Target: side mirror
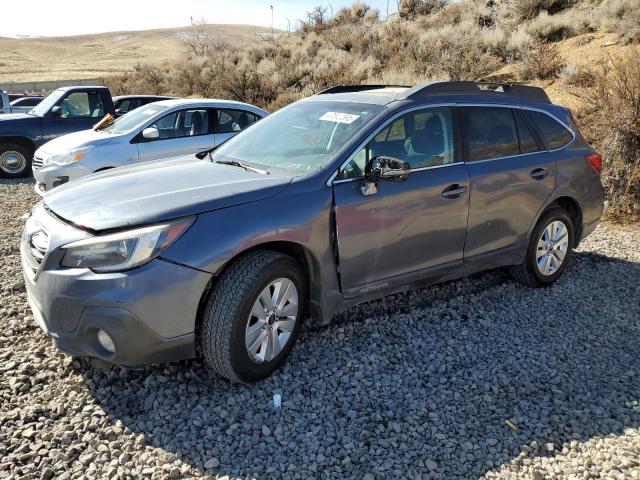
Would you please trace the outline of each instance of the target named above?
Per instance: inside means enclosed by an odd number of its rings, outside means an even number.
[[[393,157],[383,156],[377,156],[370,160],[365,167],[365,179],[361,188],[363,195],[368,196],[377,193],[377,184],[379,180],[398,181],[404,181],[408,178],[411,168],[408,162]]]
[[[118,116],[119,116],[123,115],[124,111],[123,113],[122,109],[116,109],[115,111],[115,115]]]
[[[57,105],[51,108],[51,115],[54,116],[60,116],[62,112],[61,106]]]
[[[145,139],[150,140],[157,139],[160,137],[159,130],[155,127],[147,127],[149,128],[145,128],[142,132],[142,137]]]

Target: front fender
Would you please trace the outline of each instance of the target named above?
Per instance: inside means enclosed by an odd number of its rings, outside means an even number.
[[[311,290],[316,292],[314,300],[320,304],[321,311],[328,314],[334,307],[328,308],[323,305],[339,293],[339,284],[333,245],[333,235],[331,218],[333,197],[329,186],[319,190],[282,194],[266,199],[200,214],[194,224],[181,238],[162,254],[162,258],[219,276],[227,265],[246,251],[277,242],[300,246],[307,252],[317,269],[313,274]]]
[[[35,146],[39,146],[42,138],[42,120],[37,117],[30,117],[32,118],[6,119],[2,119],[0,122],[0,143],[4,141],[28,141]]]

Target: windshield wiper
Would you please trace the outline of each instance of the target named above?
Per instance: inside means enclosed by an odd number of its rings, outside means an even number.
[[[246,171],[250,171],[264,175],[269,173],[268,171],[259,169],[245,164],[239,161],[235,160],[216,160],[215,163],[227,165],[236,166],[245,169]]]

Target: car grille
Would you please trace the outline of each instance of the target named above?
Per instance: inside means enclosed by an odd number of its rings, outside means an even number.
[[[32,168],[33,170],[37,170],[43,166],[43,159],[38,157],[34,156],[32,162]]]
[[[24,260],[31,273],[35,276],[41,265],[48,251],[49,245],[49,236],[42,228],[34,218],[30,217],[26,222],[22,240],[22,248]]]

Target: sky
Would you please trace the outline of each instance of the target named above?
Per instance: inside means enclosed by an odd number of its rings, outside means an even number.
[[[191,17],[195,20],[205,19],[207,23],[242,24],[271,26],[271,5],[273,5],[274,27],[286,30],[288,25],[287,18],[291,20],[292,30],[297,19],[305,18],[305,13],[318,5],[323,5],[330,15],[332,5],[335,13],[340,7],[353,4],[353,0],[184,0],[109,0],[104,2],[92,0],[23,0],[19,2],[2,2],[3,21],[0,36],[16,37],[21,35],[38,36],[50,36],[73,35],[114,31],[177,27],[189,25]],[[383,18],[386,14],[388,5],[390,14],[397,9],[397,0],[368,0],[369,5],[380,10]]]

